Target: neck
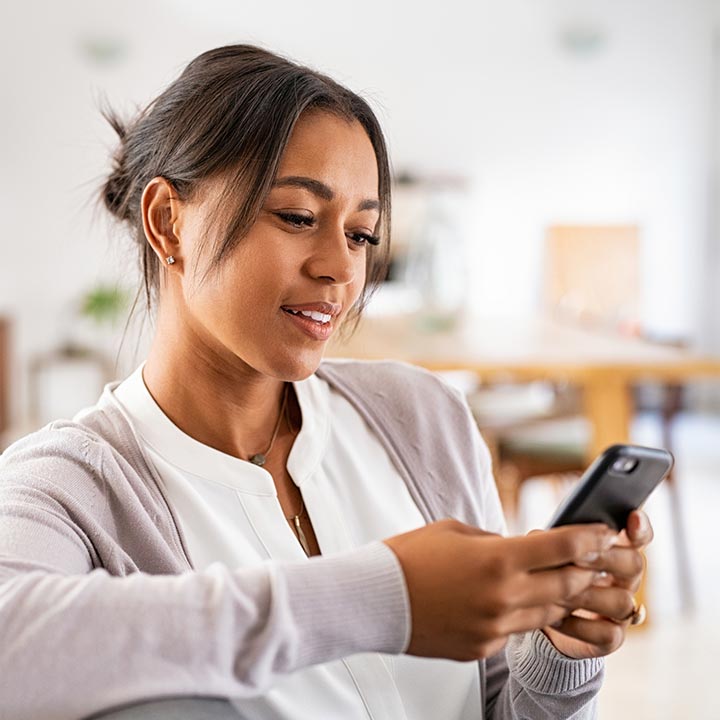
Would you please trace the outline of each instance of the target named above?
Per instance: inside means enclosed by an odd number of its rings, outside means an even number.
[[[253,454],[266,451],[277,422],[285,384],[282,380],[262,375],[235,358],[224,358],[197,345],[180,342],[175,335],[172,343],[164,342],[164,335],[159,327],[143,371],[143,379],[154,400],[173,423],[189,436],[225,453],[246,459]]]

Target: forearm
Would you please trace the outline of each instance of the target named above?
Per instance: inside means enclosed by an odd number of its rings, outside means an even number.
[[[152,576],[139,573],[119,579],[99,569],[84,575],[64,575],[10,560],[0,563],[0,625],[4,632],[0,656],[0,719],[19,720],[42,717],[48,720],[78,718],[112,706],[152,697],[193,695],[237,697],[259,694],[280,676],[306,666],[365,651],[402,652],[407,642],[409,618],[402,575],[392,552],[379,542],[351,553],[294,564],[270,564],[234,572],[217,565],[202,573],[191,572],[176,576]]]

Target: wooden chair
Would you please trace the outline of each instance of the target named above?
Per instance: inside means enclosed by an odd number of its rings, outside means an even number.
[[[543,290],[542,304],[545,311],[564,321],[615,333],[640,336],[639,304],[640,278],[640,244],[638,227],[633,225],[612,226],[551,226],[547,232],[545,246],[545,265],[542,284]]]
[[[609,226],[552,226],[547,230],[542,304],[545,312],[564,322],[583,325],[601,332],[642,336],[639,314],[640,266],[640,240],[637,225],[614,225]],[[519,414],[510,421],[491,417],[483,409],[482,390],[469,400],[481,428],[491,439],[494,448],[498,489],[510,522],[517,521],[522,487],[528,479],[541,477],[564,489],[569,475],[577,477],[586,467],[589,430],[583,427],[580,399],[572,386],[553,385],[554,403],[542,413]],[[693,606],[689,571],[690,566],[676,477],[672,472],[667,481],[671,496],[678,571],[684,608]],[[682,405],[682,389],[674,384],[660,387],[662,397],[657,407],[650,408],[660,413],[663,446],[672,451],[672,425]]]

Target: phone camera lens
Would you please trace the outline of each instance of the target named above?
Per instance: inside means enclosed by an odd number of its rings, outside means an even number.
[[[638,463],[637,459],[631,458],[620,458],[613,463],[612,468],[615,472],[625,474],[629,474],[637,467]]]

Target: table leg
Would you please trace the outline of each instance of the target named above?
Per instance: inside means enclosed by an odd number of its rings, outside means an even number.
[[[592,460],[609,445],[628,442],[630,437],[630,425],[633,412],[633,400],[630,386],[623,378],[598,376],[584,383],[583,396],[585,415],[592,425],[592,435],[588,450],[588,463]]]

